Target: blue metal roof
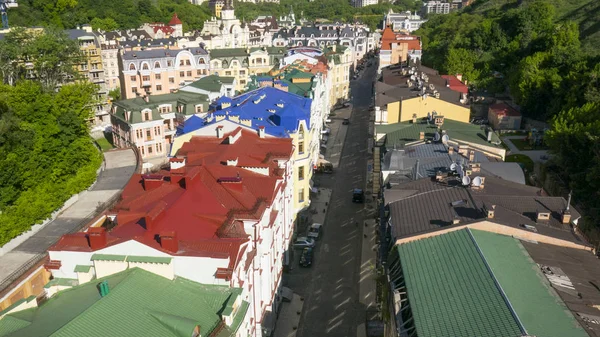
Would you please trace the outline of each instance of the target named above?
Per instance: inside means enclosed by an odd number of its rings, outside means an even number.
[[[184,122],[184,124],[179,126],[177,130],[177,135],[188,133],[192,131],[198,130],[206,124],[203,119],[195,115],[193,116],[192,116]]]

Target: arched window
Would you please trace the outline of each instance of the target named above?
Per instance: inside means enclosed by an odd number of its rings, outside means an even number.
[[[222,60],[222,66],[223,68],[227,68],[228,67],[228,63],[225,59],[223,62]]]
[[[157,69],[161,68],[160,64],[161,63],[157,61],[156,63],[155,61],[154,68]]]
[[[136,70],[135,64],[134,63],[130,63],[129,66],[129,70]]]
[[[205,64],[205,62],[204,58],[200,58],[199,60],[199,64],[202,64],[200,65]]]
[[[303,46],[303,43],[300,41],[298,41],[297,44],[297,46]]]
[[[149,70],[149,67],[147,63],[143,63],[142,66],[142,70]]]

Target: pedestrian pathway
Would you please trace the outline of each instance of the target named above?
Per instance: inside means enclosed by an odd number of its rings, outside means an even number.
[[[14,245],[15,247],[0,257],[0,292],[24,272],[26,267],[34,264],[41,259],[47,250],[51,246],[63,235],[79,229],[84,221],[95,215],[97,210],[106,202],[117,196],[135,171],[137,160],[134,152],[130,149],[115,150],[104,153],[104,166],[95,183],[89,190],[81,192],[76,198],[77,200],[54,219],[48,223],[32,235],[24,232],[24,236],[30,235],[27,239],[17,238],[6,245]],[[21,241],[18,245],[14,243]]]
[[[277,324],[276,328],[274,332],[274,337],[296,337],[296,332],[299,324],[301,313],[303,308],[304,300],[300,295],[294,294],[293,298],[291,302],[283,302],[281,306],[281,310],[279,315]]]
[[[503,142],[510,148],[510,154],[522,154],[527,156],[531,158],[535,162],[543,162],[547,161],[548,151],[546,150],[533,150],[521,151],[512,143],[511,139],[523,139],[523,136],[507,136],[502,138]]]

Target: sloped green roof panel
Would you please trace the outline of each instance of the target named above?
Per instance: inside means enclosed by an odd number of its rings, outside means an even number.
[[[0,319],[0,337],[6,336],[14,332],[22,329],[28,326],[31,322],[24,320],[8,315]]]
[[[209,336],[221,322],[220,312],[227,306],[230,298],[238,295],[238,290],[222,286],[204,285],[181,278],[171,280],[138,268],[134,268],[60,292],[38,308],[26,310],[8,315],[18,319],[32,321],[30,324],[1,337],[37,337],[41,336],[66,337],[136,336],[155,337],[174,337],[191,336],[190,332],[198,325],[202,336]],[[109,285],[109,292],[105,297],[101,297],[97,285],[106,280]],[[235,320],[242,322],[245,315],[238,317],[243,310],[238,310]],[[236,332],[232,328],[224,330],[231,332],[228,337]],[[0,320],[1,330],[4,321]]]
[[[509,309],[466,229],[396,246],[405,279],[408,297],[418,337],[426,337],[454,336],[501,337],[521,336],[519,325]]]
[[[91,258],[91,261],[125,261],[126,257],[125,255],[120,255],[100,254],[93,254]]]
[[[91,265],[77,265],[74,270],[74,272],[77,272],[88,273],[92,267]]]
[[[589,336],[578,323],[564,303],[551,287],[547,280],[520,242],[514,238],[484,231],[472,230],[473,235],[487,262],[529,335],[548,337],[560,337],[564,336],[577,337]]]
[[[127,256],[126,260],[127,262],[142,263],[149,263],[166,264],[170,264],[172,260],[172,258],[168,257],[160,257],[138,256]]]

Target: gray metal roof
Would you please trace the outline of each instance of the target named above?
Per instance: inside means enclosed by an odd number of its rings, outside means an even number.
[[[481,162],[481,169],[488,175],[494,175],[503,179],[517,183],[525,185],[526,183],[525,176],[522,168],[518,163],[510,162]]]
[[[525,225],[534,226],[539,234],[579,243],[584,243],[581,239],[573,233],[570,225],[561,223],[560,218],[561,213],[567,206],[566,199],[559,197],[551,197],[541,194],[539,188],[528,186],[491,176],[486,176],[484,189],[476,190],[462,186],[456,178],[448,177],[442,182],[436,182],[429,178],[425,178],[398,185],[392,188],[408,191],[409,196],[403,198],[390,194],[397,200],[389,204],[393,236],[397,238],[406,237],[439,230],[444,227],[452,226],[453,219],[458,218],[461,224],[477,222],[486,219],[484,208],[492,205],[496,205],[494,218],[488,220],[500,224],[523,229]],[[536,217],[539,210],[551,213],[550,221],[537,221]],[[571,206],[572,220],[578,219],[581,215]],[[453,207],[449,207],[452,202],[466,200],[464,204]]]
[[[200,47],[193,47],[195,48],[179,49],[158,49],[154,50],[132,51],[127,51],[123,53],[123,60],[146,59],[157,58],[172,57],[176,57],[178,53],[184,50],[188,50],[194,55],[208,55],[208,52],[204,49]]]

